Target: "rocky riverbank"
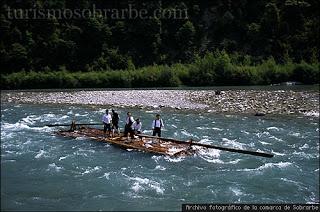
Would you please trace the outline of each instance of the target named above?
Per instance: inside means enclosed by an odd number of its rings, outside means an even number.
[[[143,108],[147,107],[156,108],[164,108],[200,110],[209,112],[224,113],[276,114],[302,114],[314,116],[319,116],[319,92],[315,91],[272,90],[274,91],[258,90],[227,90],[217,94],[215,90],[119,90],[115,91],[72,91],[50,92],[1,92],[1,101],[20,103],[53,104],[73,104],[96,105],[102,105],[116,107],[136,107]]]

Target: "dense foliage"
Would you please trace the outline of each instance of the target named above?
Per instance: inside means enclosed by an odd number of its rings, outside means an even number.
[[[252,65],[249,57],[240,60],[237,55],[230,56],[224,51],[216,51],[213,53],[208,53],[202,58],[197,58],[195,63],[190,64],[158,65],[149,66],[138,69],[134,69],[114,71],[69,72],[65,70],[58,71],[28,72],[23,71],[6,75],[1,78],[1,85],[2,89],[15,89],[44,88],[86,88],[109,87],[121,88],[144,87],[174,87],[186,85],[187,86],[205,86],[228,85],[253,85],[276,84],[289,81],[297,81],[307,84],[313,84],[318,83],[319,75],[319,64],[295,63],[277,64],[273,58],[266,60],[259,64]]]
[[[318,82],[319,70],[318,62],[319,52],[319,15],[319,0],[255,0],[179,1],[175,0],[167,1],[154,0],[147,3],[133,0],[122,1],[86,0],[32,0],[16,1],[6,0],[1,2],[0,31],[0,63],[2,88],[87,87],[127,87],[192,85],[267,84],[290,80],[296,80],[308,83]],[[187,18],[156,18],[142,19],[93,17],[87,18],[58,18],[54,17],[39,19],[9,17],[8,11],[15,9],[33,10],[50,9],[101,9],[105,8],[114,9],[128,8],[128,4],[137,9],[144,9],[151,11],[158,9],[170,11],[176,8],[187,12]]]

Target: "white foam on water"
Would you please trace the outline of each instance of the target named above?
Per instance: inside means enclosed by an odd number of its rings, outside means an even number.
[[[173,155],[181,151],[185,150],[185,148],[179,148],[172,146],[174,147],[169,148],[167,152],[168,152],[169,155]]]
[[[164,157],[162,156],[157,156],[155,155],[151,157],[158,165],[159,160]]]
[[[280,162],[278,163],[267,163],[257,168],[257,170],[262,170],[270,168],[277,168],[282,169],[287,167],[293,164],[289,162]]]
[[[272,130],[278,131],[283,130],[282,128],[274,127],[268,127],[267,130],[271,131],[269,130],[273,131]]]
[[[99,178],[103,178],[110,179],[110,173],[107,172],[103,174],[104,175],[99,177]]]
[[[206,144],[211,144],[211,142],[212,140],[208,138],[204,138],[200,140],[199,143]],[[208,137],[206,136],[205,136],[203,137]]]
[[[187,136],[190,137],[194,137],[198,138],[199,137],[195,135],[186,131],[187,130],[182,130],[181,132],[182,134]]]
[[[223,129],[215,127],[214,127],[210,129],[213,129],[211,130],[219,131],[223,131]]]
[[[34,158],[38,159],[44,157],[49,157],[44,154],[48,153],[46,151],[41,149]]]
[[[72,110],[68,112],[67,115],[72,115],[73,114],[73,110]]]
[[[69,116],[67,115],[65,115],[61,117],[57,120],[60,120],[69,119]]]
[[[81,174],[83,175],[92,173],[97,172],[100,170],[101,170],[102,167],[100,166],[94,166],[96,167],[91,168],[93,167],[89,167]]]
[[[143,133],[146,134],[150,134],[154,131],[150,130],[143,130]]]
[[[31,115],[32,116],[28,116],[26,117],[21,119],[22,121],[23,122],[27,124],[33,124],[36,122],[34,121],[38,119],[35,119],[35,116]]]
[[[173,124],[171,125],[172,127],[177,129],[178,127],[175,125]]]
[[[261,141],[258,142],[264,145],[272,145],[272,144],[267,142]]]
[[[88,157],[88,154],[86,153],[81,152],[77,151],[73,153],[73,155],[82,156]]]
[[[134,181],[133,185],[132,185],[131,189],[136,192],[139,192],[147,190],[152,190],[156,191],[157,194],[159,194],[163,195],[165,190],[165,189],[161,187],[161,184],[153,180],[151,180],[147,178],[133,177],[135,178],[129,177],[130,181]]]
[[[95,153],[96,151],[92,149],[85,149],[79,148],[79,152],[86,152]]]
[[[282,181],[290,183],[297,185],[301,184],[301,183],[291,180],[290,180],[286,178],[280,178]]]
[[[167,169],[166,168],[162,166],[158,165],[157,165],[154,170],[159,170],[163,171]]]
[[[265,131],[261,133],[261,132],[256,133],[256,135],[258,138],[262,138],[260,137],[267,135],[265,136],[269,136],[271,134],[269,132]]]
[[[14,132],[24,130],[29,130],[40,131],[49,132],[55,130],[50,128],[46,126],[42,127],[33,127],[26,124],[22,121],[19,121],[13,124],[7,123],[6,122],[2,124],[1,125],[1,131],[9,131]]]
[[[51,113],[47,114],[44,114],[43,116],[48,118],[52,118],[56,117],[56,115]]]
[[[192,183],[194,182],[189,181],[188,182],[184,182],[183,184],[188,187],[189,187],[194,184]]]
[[[276,168],[283,169],[287,167],[292,165],[292,163],[288,162],[280,162],[278,163],[267,163],[257,168],[253,169],[246,169],[248,168],[242,169],[237,169],[237,171],[261,171],[272,168]]]
[[[1,130],[6,130],[17,131],[21,131],[23,129],[30,129],[30,127],[26,124],[21,122],[17,122],[13,124],[7,123],[6,122],[1,125]]]
[[[5,150],[5,153],[17,155],[22,155],[22,152],[17,151]],[[4,155],[2,156],[6,156],[8,155]]]
[[[1,139],[5,139],[3,138],[9,139],[13,138],[15,134],[11,132],[8,132],[4,131],[1,127]]]
[[[198,154],[202,155],[203,156],[207,156],[215,158],[218,158],[220,156],[220,152],[222,151],[215,149],[208,149],[200,147],[198,147],[194,146],[195,149],[198,150]]]
[[[164,159],[168,162],[174,162],[175,163],[183,161],[185,158],[186,157],[176,157],[174,158],[169,156],[165,156]]]
[[[106,199],[108,196],[102,194],[100,194],[92,197],[95,199]]]
[[[308,144],[306,143],[301,147],[298,148],[301,149],[299,150],[308,149],[310,148]]]
[[[52,163],[48,165],[48,167],[47,171],[53,170],[57,172],[59,172],[64,168],[59,166],[58,166],[54,163]]]
[[[247,135],[251,134],[250,133],[244,130],[241,130],[240,132],[245,134]]]
[[[82,114],[76,113],[75,116],[78,117],[87,117],[89,114],[88,113]]]
[[[276,152],[272,150],[271,153],[273,153],[274,155],[283,156],[287,154]]]
[[[308,154],[304,152],[299,152],[295,151],[291,154],[296,155],[297,155],[301,157],[309,159],[312,158],[316,158],[319,156],[317,155]]]
[[[230,189],[232,192],[232,194],[233,192],[235,196],[242,196],[244,193],[238,188],[231,187]]]
[[[3,159],[1,161],[2,163],[11,162],[16,162],[16,160],[12,159],[7,159],[9,160]]]
[[[231,161],[225,163],[230,164],[236,164],[240,162],[241,160],[242,159],[238,159]]]
[[[301,133],[297,132],[290,132],[288,135],[296,137],[301,137]]]
[[[200,156],[200,157],[210,163],[223,164],[225,163],[221,160],[219,159],[206,158],[208,157],[205,156]]]
[[[31,140],[32,139],[28,139],[27,141],[22,144],[24,145],[28,145],[32,143]]]
[[[228,146],[235,147],[241,149],[243,149],[244,144],[239,142],[238,143],[236,139],[232,140],[226,138],[222,138],[222,141],[225,142],[226,145]]]
[[[278,138],[274,136],[271,136],[268,138],[273,139],[277,141],[284,141],[280,138]]]
[[[196,129],[203,130],[209,130],[211,128],[207,127],[196,127]]]
[[[213,149],[209,149],[197,146],[193,146],[192,148],[197,151],[197,153],[200,157],[201,158],[206,161],[210,163],[218,163],[220,164],[225,163],[219,159],[220,155],[220,150]]]
[[[66,159],[66,158],[70,156],[69,155],[65,156],[59,157],[59,161]]]
[[[35,196],[36,197],[32,197],[32,200],[41,200],[43,198],[39,197]]]

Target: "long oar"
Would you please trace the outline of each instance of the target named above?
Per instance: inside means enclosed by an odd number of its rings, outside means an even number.
[[[44,126],[50,127],[65,126],[71,126],[71,124],[49,124]],[[79,124],[74,124],[78,126],[89,125],[104,125],[101,123],[81,123]]]
[[[158,138],[162,140],[169,141],[181,144],[185,144],[201,146],[203,147],[216,149],[226,151],[239,153],[246,154],[264,157],[271,158],[275,155],[271,154],[262,152],[258,152],[246,150],[229,148],[225,147],[216,146],[214,145],[204,144],[196,142],[188,142],[174,139],[168,138],[160,138],[155,136],[151,136],[142,134],[138,134],[139,137],[156,138]]]

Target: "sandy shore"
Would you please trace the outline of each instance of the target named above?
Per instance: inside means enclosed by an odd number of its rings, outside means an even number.
[[[260,90],[230,90],[222,91],[220,95],[216,95],[214,90],[119,90],[115,91],[74,91],[52,92],[1,92],[1,101],[20,103],[53,104],[73,104],[96,105],[101,105],[117,107],[136,107],[143,108],[147,107],[156,108],[190,109],[195,110],[204,110],[208,112],[225,113],[247,113],[254,114],[258,113],[267,114],[302,114],[314,116],[319,116],[319,92],[313,91],[303,91],[281,90],[268,91]]]

